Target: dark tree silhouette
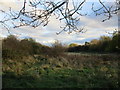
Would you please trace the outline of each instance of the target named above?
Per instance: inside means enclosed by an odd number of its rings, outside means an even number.
[[[6,25],[7,21],[11,21],[13,25],[14,28],[17,28],[23,26],[28,26],[37,27],[42,24],[44,26],[46,26],[49,22],[50,21],[50,17],[54,15],[56,16],[56,19],[61,20],[59,21],[64,22],[64,26],[61,26],[62,29],[63,30],[56,34],[62,33],[60,32],[65,31],[66,31],[70,33],[73,31],[77,32],[81,32],[85,29],[83,28],[78,28],[77,25],[80,21],[80,16],[84,16],[88,14],[82,14],[82,9],[85,5],[84,4],[88,1],[86,0],[81,0],[78,2],[77,2],[74,0],[55,0],[57,1],[51,0],[29,0],[27,3],[27,0],[24,0],[23,7],[18,12],[12,11],[11,7],[9,11],[9,13],[4,12],[6,11],[0,10],[4,13],[8,15],[9,15],[10,18],[6,19],[4,19],[1,21],[0,21],[6,28]],[[91,8],[97,16],[98,15],[103,15],[107,17],[102,20],[103,22],[110,19],[113,15],[114,14],[118,14],[118,12],[120,9],[120,7],[118,5],[120,4],[118,0],[115,3],[114,1],[114,5],[107,5],[103,2],[100,0],[98,0],[101,7],[100,7],[96,9],[95,10],[94,3],[92,4]],[[19,24],[15,24],[17,23],[15,21],[19,22]],[[85,8],[90,8],[88,7],[87,7]]]

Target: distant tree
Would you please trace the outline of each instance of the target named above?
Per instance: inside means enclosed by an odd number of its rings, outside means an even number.
[[[9,37],[3,39],[2,42],[2,53],[3,59],[17,59],[15,58],[19,59],[25,57],[23,56],[27,56],[37,54],[45,54],[43,55],[47,54],[50,49],[49,48],[49,47],[42,45],[41,44],[36,42],[34,39],[30,38],[22,39],[23,40],[18,40],[17,37],[13,36],[15,35],[12,35],[8,36]]]
[[[68,46],[70,47],[74,47],[79,45],[75,43],[72,43]]]
[[[89,42],[85,42],[85,46],[87,46],[91,44]]]
[[[113,35],[112,40],[110,46],[111,51],[116,51],[120,52],[120,32],[118,31],[116,32],[114,32]]]
[[[104,42],[105,41],[110,41],[112,39],[108,36],[101,36],[99,40],[100,41]]]
[[[90,44],[95,45],[99,43],[99,40],[95,39],[94,39],[90,41]]]
[[[2,40],[2,55],[3,59],[8,59],[6,58],[13,59],[18,58],[22,58],[23,53],[21,52],[21,48],[20,41],[17,39],[18,38],[13,35],[11,35],[6,38]]]
[[[99,40],[99,50],[100,50],[103,51],[101,50],[105,51],[109,51],[111,38],[108,36],[101,36]]]
[[[85,44],[83,45],[79,45],[71,47],[68,48],[68,51],[71,52],[79,52],[83,51],[88,52],[86,51],[93,52],[120,52],[120,42],[119,44],[120,40],[120,32],[118,31],[116,31],[114,32],[112,37],[106,36],[102,36],[97,40],[98,39],[94,39],[89,42],[85,42]]]
[[[59,56],[64,55],[64,53],[66,50],[66,48],[60,41],[56,40],[52,45],[51,50],[50,48],[49,55],[52,56],[56,57]]]
[[[2,43],[3,45],[2,46],[4,50],[6,48],[14,50],[19,49],[19,41],[16,36],[12,35],[9,35],[8,37],[4,39]]]

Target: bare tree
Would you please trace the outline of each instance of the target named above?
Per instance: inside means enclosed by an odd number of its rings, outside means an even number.
[[[55,0],[57,1],[51,0],[29,0],[27,3],[27,0],[24,0],[23,5],[23,7],[18,12],[12,11],[11,7],[8,13],[4,12],[6,11],[1,10],[1,12],[5,13],[6,15],[10,17],[11,18],[1,20],[0,22],[7,28],[7,22],[10,21],[12,22],[14,28],[17,28],[23,26],[31,26],[35,28],[42,24],[44,26],[45,26],[49,23],[51,15],[52,16],[56,16],[56,19],[61,20],[59,21],[64,22],[64,26],[60,26],[62,29],[63,30],[56,34],[62,33],[60,32],[65,31],[71,33],[73,31],[77,32],[81,32],[85,29],[83,28],[78,28],[78,25],[80,21],[80,16],[84,16],[88,14],[82,14],[82,9],[87,1],[88,0],[80,0],[79,3],[74,0]],[[105,3],[100,0],[98,0],[101,7],[100,7],[96,9],[95,10],[94,3],[92,4],[91,8],[94,12],[97,15],[95,16],[102,15],[106,16],[106,18],[102,20],[103,22],[112,18],[113,14],[118,14],[118,12],[120,9],[120,7],[118,6],[120,3],[119,1],[113,2],[116,4],[112,5],[108,6],[109,5],[105,5]],[[18,23],[16,25],[16,21],[20,23]]]

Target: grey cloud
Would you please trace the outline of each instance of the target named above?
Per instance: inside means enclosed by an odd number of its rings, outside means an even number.
[[[79,28],[83,26],[85,26],[85,27],[88,31],[86,33],[82,33],[76,34],[73,32],[72,34],[68,34],[65,32],[61,33],[60,35],[56,35],[56,32],[58,32],[62,29],[60,29],[60,25],[62,25],[64,24],[57,21],[59,20],[57,20],[53,17],[52,17],[50,22],[49,22],[48,26],[44,27],[41,26],[35,29],[30,27],[24,27],[15,29],[11,29],[11,32],[16,35],[17,35],[21,38],[25,37],[28,36],[26,37],[31,37],[35,39],[39,42],[46,45],[50,45],[52,43],[56,40],[58,40],[64,43],[70,44],[71,43],[75,43],[82,44],[86,41],[89,41],[93,39],[98,38],[102,35],[110,35],[105,32],[108,31],[113,31],[115,27],[116,28],[118,27],[117,16],[114,17],[110,19],[110,20],[103,23],[101,19],[102,18],[104,17],[100,16],[102,17],[97,17],[90,16],[86,17],[81,17],[80,24],[79,23]],[[1,28],[0,29],[2,29],[2,33],[3,36],[8,35],[7,30],[3,30],[5,29]]]

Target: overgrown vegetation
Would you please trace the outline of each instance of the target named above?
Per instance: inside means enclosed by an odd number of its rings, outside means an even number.
[[[50,47],[41,44],[36,42],[32,38],[20,40],[16,38],[17,37],[11,35],[6,38],[2,40],[2,49],[3,65],[2,70],[3,80],[3,88],[118,88],[119,86],[119,79],[118,77],[119,69],[118,65],[120,56],[119,53],[115,54],[99,54],[93,53],[95,54],[89,53],[69,53],[64,45],[63,45],[58,41],[57,41]],[[116,35],[114,36],[113,36],[109,43],[115,41],[113,40],[118,40],[116,39]],[[71,45],[75,48],[77,46]],[[91,46],[93,44],[87,44]],[[94,46],[97,45],[96,43]],[[115,42],[114,45],[116,45]]]
[[[85,44],[83,45],[78,45],[74,44],[76,45],[72,44],[73,45],[72,48],[70,43],[69,47],[70,46],[68,49],[69,52],[82,52],[80,51],[87,52],[99,52],[103,53],[107,52],[111,53],[112,52],[120,53],[120,42],[119,44],[120,40],[120,32],[114,32],[112,37],[106,36],[102,36],[98,39],[100,40],[94,39],[90,41],[92,42],[85,42]]]
[[[49,47],[36,42],[36,41],[31,38],[21,40],[17,39],[18,38],[12,35],[11,35],[6,38],[2,40],[2,49],[3,55],[2,53],[3,59],[11,59],[18,58],[16,59],[21,58],[24,56],[27,56],[32,55],[32,56],[36,54],[39,54],[52,57],[61,55],[65,51],[65,47],[63,47],[63,45],[58,41],[55,42],[52,46],[53,47]]]

